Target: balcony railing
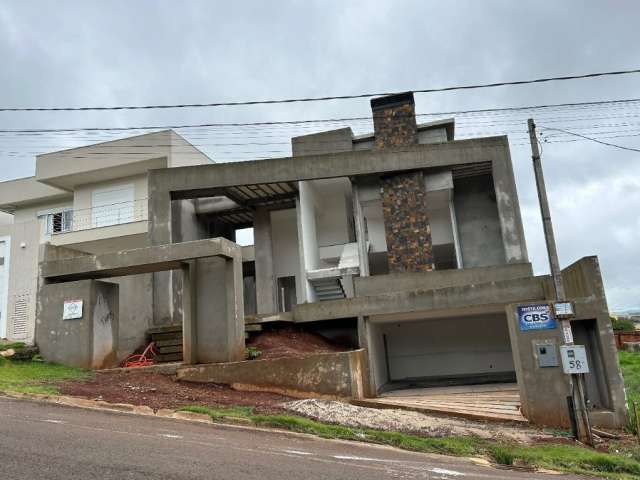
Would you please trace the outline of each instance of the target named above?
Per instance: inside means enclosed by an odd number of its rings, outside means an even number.
[[[85,230],[134,222],[148,220],[148,203],[146,198],[132,201],[115,203],[107,205],[102,205],[84,209],[66,210],[61,212],[48,215],[47,222],[47,231],[51,234],[58,234]]]

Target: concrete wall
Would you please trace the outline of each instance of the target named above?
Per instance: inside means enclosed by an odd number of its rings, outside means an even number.
[[[43,357],[49,361],[82,368],[109,368],[117,365],[118,319],[118,285],[92,280],[83,280],[75,282],[43,285],[38,298],[37,317],[36,342]],[[63,304],[65,300],[83,300],[83,314],[81,319],[63,320]]]
[[[496,314],[467,317],[456,317],[384,324],[379,332],[386,337],[387,351],[391,380],[400,380],[414,378],[460,376],[513,372],[514,368],[507,324],[505,316]]]
[[[121,360],[133,353],[135,349],[145,344],[147,330],[153,325],[152,282],[152,274],[143,274],[124,277],[118,277],[105,280],[105,282],[117,284],[119,288],[119,320],[117,358]]]
[[[505,247],[503,241],[500,220],[491,176],[485,176],[471,177],[454,180],[454,198],[455,210],[458,223],[458,229],[464,267],[480,267],[494,265],[501,265],[507,263],[505,257]]]
[[[579,323],[587,321],[596,323],[596,338],[594,344],[587,346],[588,353],[591,359],[597,359],[598,365],[593,365],[593,372],[586,375],[593,377],[587,380],[587,394],[596,397],[595,392],[589,392],[590,385],[596,384],[597,371],[601,370],[601,378],[609,406],[589,412],[592,424],[604,428],[620,428],[626,424],[626,407],[622,375],[618,363],[615,343],[607,309],[597,258],[593,257],[585,257],[562,271],[568,297],[575,302],[576,316],[571,322],[576,343],[584,339],[579,333]],[[522,403],[523,414],[531,421],[541,424],[568,427],[569,423],[566,398],[570,391],[569,384],[569,377],[563,373],[561,367],[541,368],[537,366],[535,347],[536,343],[545,343],[556,349],[562,342],[562,334],[560,328],[547,330],[521,331],[518,324],[516,313],[517,304],[507,306],[506,310],[509,321],[510,333]],[[549,302],[552,298],[552,284],[549,277],[545,277],[546,298]],[[595,346],[596,352],[589,352]]]
[[[275,392],[301,398],[314,397],[345,398],[363,398],[366,387],[365,365],[366,359],[364,349],[348,352],[309,355],[296,358],[283,358],[226,363],[179,368],[177,374],[178,380],[203,383],[227,384],[238,390]]]
[[[371,373],[374,392],[371,392],[375,395],[389,380],[389,374],[386,362],[384,342],[384,337],[382,331],[385,325],[368,322],[368,352],[369,366]]]
[[[333,245],[349,243],[351,240],[347,215],[352,216],[352,209],[347,209],[347,199],[351,194],[351,184],[347,178],[338,178],[340,179],[319,180],[313,182],[317,204],[316,217],[317,222],[316,229],[318,237],[318,245],[321,247]]]
[[[527,263],[488,267],[468,268],[457,270],[446,270],[416,273],[404,273],[355,278],[355,288],[357,296],[368,296],[394,292],[436,289],[458,286],[472,285],[487,282],[531,277],[533,274],[531,264]]]
[[[352,140],[353,136],[350,127],[340,129],[291,138],[293,156],[316,155],[326,153],[332,153],[336,152],[349,151],[353,149]]]

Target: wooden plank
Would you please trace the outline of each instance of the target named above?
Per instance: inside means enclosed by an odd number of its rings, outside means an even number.
[[[527,423],[527,420],[521,415],[496,414],[489,412],[474,411],[450,410],[438,408],[422,407],[407,405],[401,405],[384,402],[380,402],[376,400],[364,399],[366,400],[351,400],[353,404],[366,407],[375,408],[395,408],[426,413],[445,414],[451,416],[479,420],[502,421],[522,423]]]
[[[183,342],[182,338],[174,338],[176,339],[163,340],[159,340],[155,341],[155,343],[156,347],[160,348],[170,346],[180,345],[181,346]]]
[[[175,353],[182,353],[182,345],[175,345],[173,346],[166,346],[158,348],[158,354],[162,355],[166,354]]]
[[[170,325],[154,327],[147,329],[147,333],[150,334],[166,333],[173,332],[182,332],[182,325],[178,324],[179,325]]]
[[[178,340],[182,341],[182,333],[173,332],[171,333],[162,333],[154,334],[152,335],[152,339],[155,343],[157,341],[172,340]]]

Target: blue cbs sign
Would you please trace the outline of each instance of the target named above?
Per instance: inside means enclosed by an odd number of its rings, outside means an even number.
[[[557,326],[556,320],[549,304],[533,304],[531,305],[523,305],[517,307],[517,312],[520,328],[522,331],[547,329],[555,329]]]

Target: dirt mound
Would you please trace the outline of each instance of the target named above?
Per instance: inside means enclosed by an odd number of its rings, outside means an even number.
[[[281,404],[292,399],[282,395],[264,392],[248,392],[237,391],[225,386],[213,384],[200,384],[181,382],[175,382],[171,377],[156,373],[114,373],[97,373],[93,379],[86,381],[64,382],[58,385],[62,394],[102,400],[113,403],[124,403],[136,405],[146,405],[156,410],[162,408],[178,408],[191,405],[204,405],[214,407],[239,405],[256,406],[256,410],[263,413],[282,412]]]
[[[332,343],[320,335],[291,328],[262,332],[252,337],[247,343],[247,347],[253,347],[263,352],[259,359],[267,359],[287,357],[298,357],[311,354],[339,352],[349,350],[346,348]]]

